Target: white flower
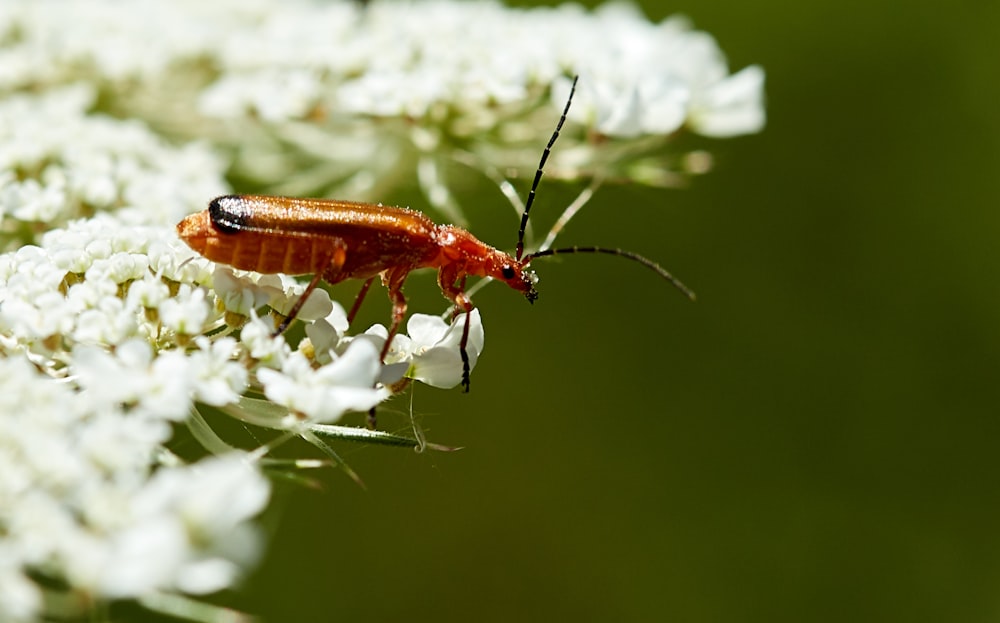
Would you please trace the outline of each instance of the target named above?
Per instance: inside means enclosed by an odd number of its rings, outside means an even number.
[[[374,388],[381,366],[377,349],[370,342],[356,341],[346,350],[343,355],[329,364],[314,369],[308,359],[300,353],[293,353],[286,358],[280,372],[265,367],[257,371],[257,375],[264,387],[265,395],[273,402],[288,408],[291,413],[307,417],[313,422],[328,423],[336,421],[347,411],[366,411],[385,398],[385,391]]]
[[[188,356],[194,379],[195,398],[199,401],[210,405],[219,406],[235,402],[247,386],[248,376],[246,368],[232,360],[238,351],[237,341],[231,338],[223,338],[212,341],[200,336],[195,341],[200,350]]]
[[[186,284],[182,284],[178,296],[164,301],[160,307],[160,317],[165,327],[179,334],[192,335],[199,334],[207,325],[211,309],[205,297],[205,291],[200,288],[192,288]]]
[[[288,313],[305,292],[306,285],[287,275],[279,274],[275,275],[260,275],[258,283],[259,287],[270,296],[268,303],[271,307],[283,315]],[[323,288],[316,288],[310,294],[307,300],[300,309],[297,316],[299,320],[308,321],[326,317],[332,312],[333,304],[328,293]]]
[[[17,568],[9,564],[17,560],[8,554],[0,543],[0,620],[15,623],[27,622],[35,620],[35,614],[40,610],[42,603],[42,595],[38,586],[27,577]]]
[[[706,88],[692,104],[690,124],[696,131],[707,136],[722,137],[734,136],[762,129],[766,120],[763,103],[763,93],[764,71],[758,66],[750,66]]]
[[[470,318],[469,336],[466,350],[469,360],[470,369],[474,369],[484,345],[484,333],[479,310],[474,308],[470,314],[460,313],[450,325],[437,316],[413,314],[407,324],[407,335],[395,336],[386,361],[407,361],[411,363],[410,377],[434,387],[449,388],[457,386],[462,381],[463,364],[459,348],[467,317]]]
[[[240,338],[250,357],[267,367],[280,368],[285,360],[291,352],[289,345],[281,336],[274,336],[274,324],[260,318],[251,310],[250,319],[243,327],[240,334]]]
[[[147,270],[143,275],[135,280],[129,287],[127,301],[131,307],[141,307],[145,309],[157,309],[169,298],[169,289],[162,279]]]
[[[80,309],[72,335],[77,342],[91,344],[117,344],[138,333],[138,320],[134,311],[126,307],[123,301],[101,286],[106,285],[95,281],[88,281],[71,287],[67,299],[70,304]]]
[[[77,583],[90,586],[92,590],[112,598],[123,598],[139,596],[163,588],[172,587],[174,574],[183,566],[187,553],[186,535],[181,521],[167,512],[149,517],[141,517],[139,521],[114,535],[113,539],[100,543],[94,557],[80,557],[81,561],[90,563],[71,568]]]
[[[317,363],[329,363],[334,353],[343,351],[351,339],[345,339],[345,334],[349,327],[346,312],[339,303],[333,302],[332,311],[326,317],[306,325],[305,330],[307,339],[300,343],[299,350],[306,346],[310,346]]]
[[[167,422],[140,416],[137,412],[135,417],[124,417],[116,408],[97,409],[97,404],[90,406],[96,412],[88,417],[86,426],[80,429],[76,438],[77,452],[70,455],[81,457],[102,473],[115,474],[121,479],[136,482],[145,480],[150,463],[150,450],[168,441],[172,432]],[[115,512],[113,504],[104,505],[103,512]],[[174,397],[173,400],[188,403],[181,397]]]
[[[143,278],[148,274],[148,258],[142,253],[113,252],[109,257],[95,259],[86,272],[85,277],[88,281],[106,279],[115,284],[119,284]]]
[[[160,470],[133,500],[132,512],[153,526],[161,544],[167,545],[174,541],[178,532],[182,535],[181,560],[170,569],[170,582],[185,592],[198,593],[214,592],[231,585],[238,575],[240,565],[252,562],[257,556],[259,544],[255,530],[246,522],[262,510],[269,496],[269,483],[241,453],[206,460],[185,468]],[[140,563],[147,566],[160,563],[147,560]],[[177,556],[166,555],[168,560]]]
[[[110,538],[103,541],[79,541],[69,570],[74,582],[102,595],[115,598],[134,597],[160,590],[176,590],[198,594],[212,592],[228,587],[238,578],[242,567],[254,561],[259,549],[259,539],[249,520],[263,508],[269,495],[268,482],[242,454],[235,454],[205,460],[196,464],[179,468],[162,468],[131,494],[118,511],[121,522]]]
[[[57,181],[44,186],[37,180],[29,179],[21,182],[8,181],[0,191],[0,201],[5,213],[18,220],[26,221],[51,222],[57,217],[67,202],[66,194],[64,185]]]
[[[77,380],[89,399],[99,405],[134,404],[144,412],[159,418],[180,419],[187,415],[193,382],[193,375],[186,357],[177,351],[161,352],[154,360],[152,350],[146,342],[133,339],[123,342],[117,346],[113,355],[96,346],[81,346],[73,351],[73,370]]]
[[[231,75],[223,78],[202,95],[199,102],[201,111],[210,115],[222,117],[234,117],[249,114],[256,114],[266,121],[275,121],[305,117],[318,101],[323,88],[318,75],[313,70],[303,69],[267,69],[245,75]]]
[[[218,265],[212,275],[212,283],[216,294],[221,300],[226,310],[248,317],[252,311],[257,309],[268,303],[273,293],[261,287],[248,275],[237,276],[231,268]]]

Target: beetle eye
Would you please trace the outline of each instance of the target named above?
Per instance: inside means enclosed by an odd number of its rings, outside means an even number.
[[[509,265],[504,265],[501,269],[502,276],[506,279],[510,279],[514,278],[515,274],[514,268]]]

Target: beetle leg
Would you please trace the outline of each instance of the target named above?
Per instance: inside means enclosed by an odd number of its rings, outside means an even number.
[[[317,286],[320,280],[324,279],[331,284],[341,280],[335,277],[336,273],[345,264],[347,246],[341,239],[334,239],[328,256],[319,262],[319,266],[303,293],[295,303],[285,318],[278,326],[274,333],[274,337],[282,334],[297,316],[308,298]]]
[[[465,308],[464,304],[457,302],[457,297],[462,294],[464,298],[470,306],[471,306],[471,300],[465,293],[466,276],[463,275],[451,294],[452,301],[456,301],[452,309],[452,320],[455,321],[461,313],[471,311],[471,307],[467,309]]]
[[[454,302],[455,308],[454,318],[464,311],[466,315],[466,319],[460,343],[460,354],[463,366],[462,381],[464,392],[469,392],[470,386],[471,367],[467,351],[471,317],[471,312],[474,308],[472,301],[464,291],[466,275],[453,268],[443,267],[438,274],[438,284],[445,296]]]
[[[358,293],[352,306],[352,307],[347,315],[347,319],[348,325],[352,324],[355,317],[368,291],[374,280],[373,276],[365,281]]]
[[[317,272],[313,277],[302,294],[295,303],[283,321],[279,324],[274,333],[274,336],[278,336],[284,332],[290,324],[297,316],[308,297],[317,286],[322,277],[323,273]]]
[[[462,276],[459,286],[461,293],[461,297],[464,301],[466,320],[463,329],[462,338],[460,342],[460,353],[463,364],[463,371],[462,384],[465,393],[470,392],[470,382],[471,368],[467,350],[471,319],[471,312],[473,308],[471,300],[465,293],[466,276]],[[460,309],[456,306],[455,318],[461,313]],[[455,304],[458,305],[458,299]]]
[[[463,375],[462,379],[463,391],[467,394],[470,390],[470,382],[471,368],[466,346],[468,342],[471,319],[471,310],[466,312],[466,320],[463,330],[460,346],[460,353],[463,364]]]
[[[385,343],[382,350],[381,355],[383,361],[390,348],[392,340],[405,316],[407,308],[407,301],[402,292],[402,287],[405,280],[410,271],[409,267],[402,267],[385,271],[382,275],[383,282],[387,286],[388,295],[393,305],[392,314],[392,320]]]

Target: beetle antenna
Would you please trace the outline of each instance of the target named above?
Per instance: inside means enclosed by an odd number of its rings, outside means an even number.
[[[524,249],[524,238],[529,216],[529,212],[534,200],[537,188],[543,175],[543,168],[559,135],[567,116],[576,87],[579,76],[574,76],[568,99],[554,131],[543,152],[525,203],[525,207],[521,219],[516,248],[516,259],[520,262]]]
[[[533,260],[539,257],[550,256],[560,254],[599,253],[613,255],[634,261],[652,270],[669,282],[692,301],[696,299],[696,294],[660,265],[645,257],[632,252],[617,248],[599,247],[593,246],[587,247],[573,246],[555,249],[548,249],[529,254],[524,258],[523,265],[527,265]]]

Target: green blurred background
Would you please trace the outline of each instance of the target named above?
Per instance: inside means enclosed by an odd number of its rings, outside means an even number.
[[[419,454],[392,448],[337,446],[368,484],[365,491],[337,472],[322,474],[323,491],[279,485],[267,559],[232,603],[275,621],[433,620],[438,621],[994,621],[1000,619],[1000,382],[1000,289],[996,283],[1000,218],[997,211],[1000,4],[993,2],[712,1],[642,4],[653,21],[680,12],[717,38],[735,70],[756,62],[766,67],[769,123],[762,135],[700,144],[715,154],[717,169],[680,191],[607,186],[563,235],[561,243],[616,245],[657,258],[699,293],[693,305],[638,266],[603,256],[538,263],[541,297],[533,307],[507,289],[489,287],[476,297],[487,328],[486,350],[472,378],[471,394],[417,387],[412,406],[432,441],[465,447],[460,452]],[[497,216],[471,227],[481,238],[505,247],[513,241],[514,219],[496,192]],[[439,312],[443,303],[430,273],[407,283],[415,311]],[[536,212],[543,225],[579,190],[547,183]],[[404,396],[379,413],[384,428],[406,431],[408,399]],[[367,321],[385,321],[389,303],[377,295],[366,304]]]

